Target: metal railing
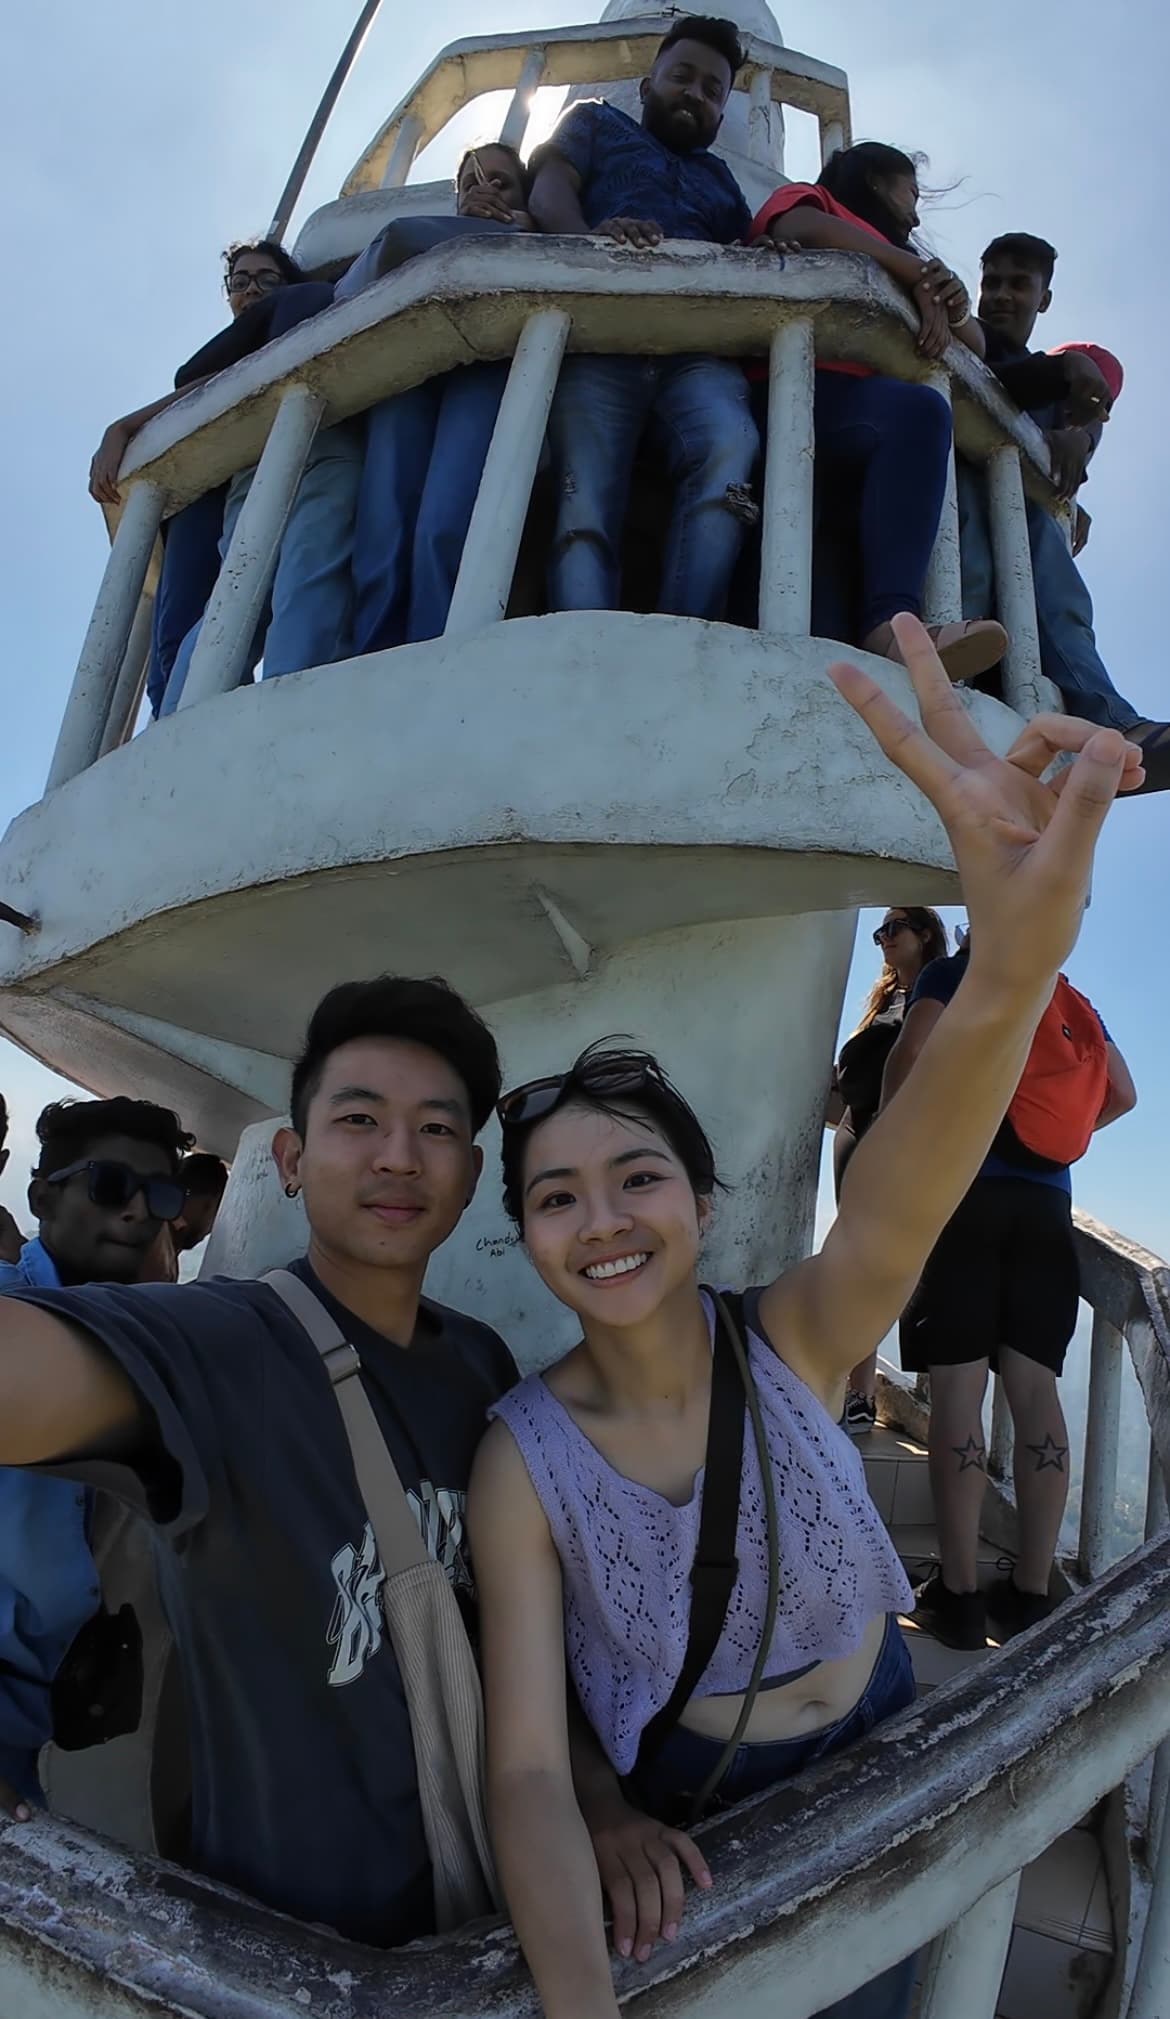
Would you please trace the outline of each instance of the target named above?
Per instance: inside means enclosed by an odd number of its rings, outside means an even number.
[[[677,24],[677,14],[647,10],[645,15],[601,23],[459,40],[443,49],[364,150],[343,184],[342,197],[405,184],[418,154],[466,104],[489,92],[508,90],[513,94],[498,137],[510,145],[522,147],[536,90],[639,79],[649,71],[663,36]],[[750,96],[749,142],[754,158],[765,161],[766,107],[773,103],[790,106],[817,117],[823,158],[850,141],[849,81],[840,69],[753,36],[741,36],[746,60],[736,84]]]
[[[282,534],[316,431],[439,372],[478,360],[511,356],[512,363],[451,605],[446,634],[465,634],[504,615],[563,351],[680,352],[767,356],[770,381],[760,626],[766,633],[809,635],[813,373],[816,360],[849,356],[906,379],[929,380],[952,401],[958,448],[988,465],[992,535],[1008,600],[1012,643],[1005,667],[1005,699],[1025,716],[1058,702],[1040,673],[1024,486],[1055,510],[1044,440],[968,350],[952,344],[942,364],[926,367],[914,347],[915,314],[904,294],[864,255],[809,252],[783,262],[771,253],[674,242],[645,257],[597,240],[531,237],[487,246],[473,239],[437,249],[297,328],[187,396],[141,431],[123,463],[124,504],[68,701],[48,780],[48,790],[67,782],[124,739],[132,726],[146,641],[139,604],[161,518],[242,469],[258,466],[206,614],[181,705],[189,707],[237,685],[254,619],[272,580]],[[942,521],[927,585],[927,617],[942,622],[961,615],[958,521],[952,459]]]

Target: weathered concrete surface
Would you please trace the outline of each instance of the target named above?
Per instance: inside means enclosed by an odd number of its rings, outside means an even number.
[[[661,617],[593,613],[506,622],[458,646],[439,641],[236,691],[157,725],[18,817],[0,846],[0,896],[42,920],[36,936],[0,930],[0,1025],[56,1065],[85,1077],[91,1018],[108,1003],[130,1044],[145,1017],[176,1032],[170,1051],[204,1073],[215,1060],[183,1033],[268,1060],[292,1056],[316,994],[339,976],[385,969],[444,973],[479,1004],[555,987],[575,970],[539,892],[549,895],[600,958],[656,932],[886,902],[891,889],[931,902],[954,892],[945,837],[926,801],[889,765],[823,675],[835,647]],[[992,744],[1006,748],[1018,721],[990,698],[971,695],[968,705]],[[227,1082],[270,1105],[272,1077],[232,1055]],[[872,660],[875,675],[910,706],[909,682],[899,667]],[[55,1000],[53,1050],[41,1042],[47,992]],[[202,800],[209,816],[190,846],[191,804]]]
[[[1137,1553],[1048,1622],[956,1678],[849,1752],[705,1825],[701,1837],[717,1883],[709,1894],[692,1896],[679,1938],[644,1965],[617,1965],[617,1991],[652,2019],[734,2010],[740,2019],[776,2019],[781,1984],[784,2019],[806,2019],[938,1932],[1077,1821],[1170,1730],[1170,1540]],[[533,1990],[505,1930],[460,1935],[385,1955],[285,1921],[220,1888],[95,1843],[56,1823],[0,1824],[0,2009],[7,2019],[122,2019],[150,2012],[218,2019],[436,2019],[537,2019]]]

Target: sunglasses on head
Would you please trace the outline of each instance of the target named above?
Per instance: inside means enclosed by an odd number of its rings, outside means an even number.
[[[143,1194],[148,1214],[156,1220],[172,1222],[182,1214],[186,1196],[185,1188],[178,1180],[140,1174],[130,1166],[113,1160],[92,1159],[82,1160],[49,1175],[45,1181],[50,1184],[63,1184],[76,1175],[86,1172],[88,1196],[92,1203],[105,1210],[120,1210],[130,1204],[140,1190]]]
[[[604,1098],[635,1094],[650,1085],[665,1086],[664,1078],[656,1062],[648,1055],[632,1053],[586,1062],[566,1073],[533,1080],[504,1094],[497,1105],[497,1115],[503,1127],[530,1123],[551,1113],[565,1097],[578,1090]]]
[[[872,936],[874,945],[880,947],[887,939],[891,939],[904,929],[913,929],[911,921],[906,917],[901,917],[885,921],[875,929]]]

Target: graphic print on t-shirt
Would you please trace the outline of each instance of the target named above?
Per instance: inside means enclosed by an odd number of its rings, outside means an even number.
[[[417,1522],[424,1545],[432,1558],[440,1564],[456,1592],[473,1592],[473,1581],[464,1546],[464,1514],[466,1495],[460,1490],[435,1487],[430,1480],[420,1479],[417,1490],[407,1490],[406,1497]]]
[[[327,1641],[336,1651],[326,1679],[330,1686],[340,1687],[355,1681],[362,1673],[369,1659],[377,1652],[382,1643],[383,1623],[380,1594],[385,1578],[371,1524],[367,1520],[359,1549],[345,1543],[331,1559],[331,1570],[338,1593],[327,1630]]]

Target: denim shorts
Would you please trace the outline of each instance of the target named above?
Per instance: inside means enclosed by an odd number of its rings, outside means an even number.
[[[912,1665],[894,1614],[888,1615],[884,1637],[866,1688],[852,1710],[835,1723],[805,1736],[784,1741],[740,1744],[707,1812],[711,1814],[790,1778],[807,1765],[843,1749],[867,1735],[874,1726],[909,1706],[917,1697]],[[665,1742],[656,1759],[636,1783],[632,1794],[649,1811],[675,1824],[688,1815],[692,1801],[722,1754],[720,1742],[678,1726]],[[917,1959],[911,1955],[819,2014],[817,2019],[905,2019],[910,2009]]]

